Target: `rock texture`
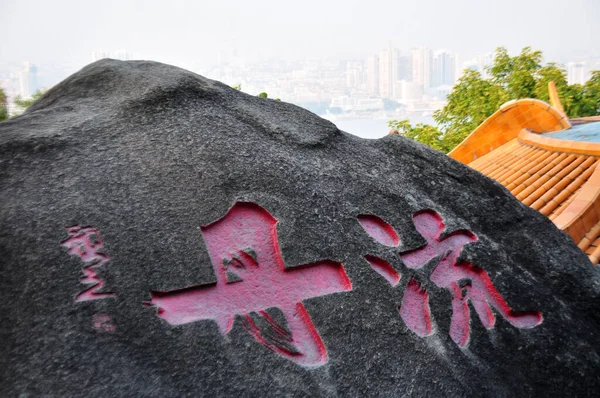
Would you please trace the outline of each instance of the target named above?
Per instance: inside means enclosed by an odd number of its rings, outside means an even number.
[[[499,185],[442,154],[398,136],[366,141],[338,130],[333,124],[291,104],[250,96],[181,69],[156,63],[102,60],[88,66],[49,91],[23,115],[0,124],[0,385],[4,396],[435,396],[594,396],[599,387],[600,278],[584,254],[545,217],[521,204]]]

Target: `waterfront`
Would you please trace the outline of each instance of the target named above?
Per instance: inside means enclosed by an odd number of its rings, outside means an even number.
[[[354,119],[338,119],[329,117],[321,116],[333,122],[339,129],[349,133],[363,138],[374,139],[380,138],[388,134],[390,129],[388,126],[388,121],[396,119],[408,119],[412,125],[419,123],[432,124],[434,126],[435,122],[431,116],[408,116],[401,118],[388,118]]]

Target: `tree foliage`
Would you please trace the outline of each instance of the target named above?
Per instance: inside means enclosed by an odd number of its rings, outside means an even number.
[[[30,99],[22,99],[21,96],[17,96],[14,101],[16,105],[20,107],[23,111],[27,109],[30,106],[38,99],[43,95],[44,91],[40,90],[37,90]]]
[[[534,51],[529,47],[523,48],[520,54],[511,58],[506,48],[501,47],[495,50],[494,62],[488,70],[491,75],[491,80],[493,84],[504,89],[510,99],[525,98],[533,98],[535,94],[535,89],[538,78],[537,73],[541,67],[541,63],[543,58],[541,51]]]
[[[448,142],[444,140],[443,133],[437,128],[430,125],[419,123],[414,126],[410,124],[409,120],[394,120],[389,122],[389,127],[396,131],[398,134],[422,143],[443,152],[449,152],[452,148],[448,147]]]
[[[543,65],[543,52],[524,47],[520,54],[511,57],[505,47],[496,48],[494,62],[486,70],[490,77],[484,77],[478,72],[467,68],[448,96],[446,106],[434,113],[434,119],[439,127],[421,124],[412,127],[407,120],[393,120],[388,124],[400,134],[445,152],[449,152],[473,131],[479,125],[496,111],[505,102],[513,99],[532,98],[548,101],[548,83],[554,80],[559,97],[568,116],[572,118],[577,117],[600,115],[600,71],[593,71],[590,79],[583,85],[568,85],[565,68],[552,62]]]
[[[1,87],[0,90],[0,122],[4,121],[4,120],[8,119],[8,111],[7,98],[3,89]]]
[[[592,71],[591,78],[583,85],[576,84],[569,86],[564,95],[566,103],[565,110],[569,116],[576,117],[594,116],[600,114],[600,71]]]
[[[488,117],[492,114],[505,102],[510,98],[507,92],[500,86],[489,79],[484,79],[479,72],[472,70],[466,70],[447,98],[447,105],[442,109],[434,113],[434,119],[439,125],[443,135],[442,140],[447,143],[443,145],[451,150],[458,144]]]
[[[268,98],[268,94],[266,92],[262,92],[257,95],[260,98]],[[240,91],[242,91],[241,83],[238,84],[231,87],[234,89]],[[281,101],[280,98],[276,98],[275,101]]]

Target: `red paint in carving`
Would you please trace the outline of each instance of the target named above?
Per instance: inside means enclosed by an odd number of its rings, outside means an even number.
[[[292,354],[266,341],[258,327],[249,316],[245,316],[246,327],[256,340],[285,357],[305,366],[319,366],[327,362],[327,353],[324,345],[301,301],[307,299],[333,293],[352,290],[352,286],[341,263],[327,260],[292,268],[285,268],[277,240],[276,221],[264,208],[252,203],[236,203],[224,217],[207,226],[202,227],[202,232],[218,282],[166,292],[152,292],[151,303],[159,308],[158,315],[174,326],[201,320],[215,320],[224,335],[231,330],[235,314],[245,315],[272,307],[279,307],[286,317],[289,328],[292,332],[293,343],[300,354]],[[228,284],[227,271],[233,271],[242,280]]]
[[[291,350],[287,347],[270,340],[263,335],[262,331],[254,322],[250,315],[246,314],[244,317],[243,324],[247,331],[260,343],[269,349],[283,356],[290,357],[294,357],[300,355],[299,353]],[[289,342],[293,342],[293,337],[292,340],[286,336],[285,340]]]
[[[104,249],[104,246],[99,234],[95,228],[91,227],[81,227],[78,225],[66,228],[70,237],[61,242],[61,245],[68,248],[67,252],[71,255],[77,256],[87,265],[92,265],[100,267],[109,261],[108,255],[98,252]]]
[[[399,312],[401,317],[410,330],[411,330],[420,336],[428,336],[432,334],[431,316],[428,298],[428,294],[415,279],[411,278],[406,287]]]
[[[461,346],[465,346],[468,343],[470,334],[470,314],[468,306],[468,301],[461,297],[460,289],[458,285],[454,285],[451,289],[452,295],[451,304],[452,302],[452,313],[450,329],[449,333],[454,342]]]
[[[395,247],[399,245],[399,239],[398,235],[392,226],[377,216],[371,215],[359,215],[357,218],[364,230],[373,238],[378,242],[386,246]]]
[[[83,291],[76,296],[76,301],[88,301],[93,300],[104,299],[117,296],[116,294],[111,292],[98,292],[104,287],[104,281],[99,277],[97,275],[93,267],[83,268],[84,275],[81,279],[81,283],[86,284],[91,284],[92,286]]]
[[[371,255],[366,255],[365,258],[374,270],[385,278],[389,282],[391,286],[396,286],[399,282],[401,278],[400,274],[386,261],[378,257]]]
[[[290,342],[293,342],[293,338],[291,334],[280,325],[265,311],[259,311],[260,315],[266,320],[277,334],[281,337]]]
[[[517,313],[512,311],[504,299],[496,289],[490,279],[488,274],[481,268],[465,262],[456,263],[464,245],[477,240],[476,236],[469,231],[463,230],[457,231],[442,239],[440,237],[445,227],[442,218],[436,211],[426,210],[415,214],[413,219],[416,229],[427,241],[426,245],[418,249],[401,253],[401,258],[408,268],[419,268],[431,260],[439,256],[438,262],[430,277],[437,286],[449,290],[452,294],[452,301],[453,313],[450,330],[450,334],[453,340],[461,346],[467,344],[469,337],[469,316],[468,301],[472,302],[477,314],[486,328],[490,328],[494,326],[495,319],[490,307],[494,308],[515,327],[522,328],[532,328],[542,323],[542,315],[538,311]],[[468,282],[464,287],[465,294],[460,287],[460,282]]]
[[[92,326],[98,331],[103,332],[112,333],[116,331],[116,327],[112,321],[111,315],[104,313],[98,313],[94,315],[92,321]]]
[[[84,276],[80,279],[83,284],[92,285],[75,297],[76,301],[85,301],[103,299],[117,296],[111,292],[98,292],[104,287],[104,281],[95,273],[97,269],[109,262],[109,256],[99,252],[105,248],[98,232],[94,227],[82,227],[77,225],[66,228],[70,237],[61,242],[61,245],[67,247],[67,252],[71,255],[78,256],[84,263],[85,268],[83,270]]]
[[[285,314],[291,314],[287,318],[288,329],[293,330],[293,335],[286,331],[279,325],[264,311],[260,311],[260,315],[267,320],[274,332],[281,338],[292,344],[295,349],[293,351],[289,348],[270,340],[256,324],[248,314],[245,314],[244,325],[251,335],[258,341],[271,350],[289,358],[294,357],[294,360],[300,363],[300,358],[303,354],[294,343],[296,341],[312,341],[316,343],[315,347],[320,357],[326,360],[327,356],[326,348],[306,310],[302,303],[298,302],[295,307],[286,311],[282,308]]]

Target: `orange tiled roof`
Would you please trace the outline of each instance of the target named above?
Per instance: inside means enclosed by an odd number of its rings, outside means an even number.
[[[600,261],[600,168],[596,170],[600,160],[600,143],[585,142],[553,138],[543,133],[571,128],[571,123],[565,115],[553,85],[549,85],[550,99],[554,106],[538,100],[527,99],[508,102],[482,124],[448,155],[466,164],[502,184],[519,200],[547,216],[562,230],[569,234],[596,266]],[[595,120],[577,119],[576,124]]]

